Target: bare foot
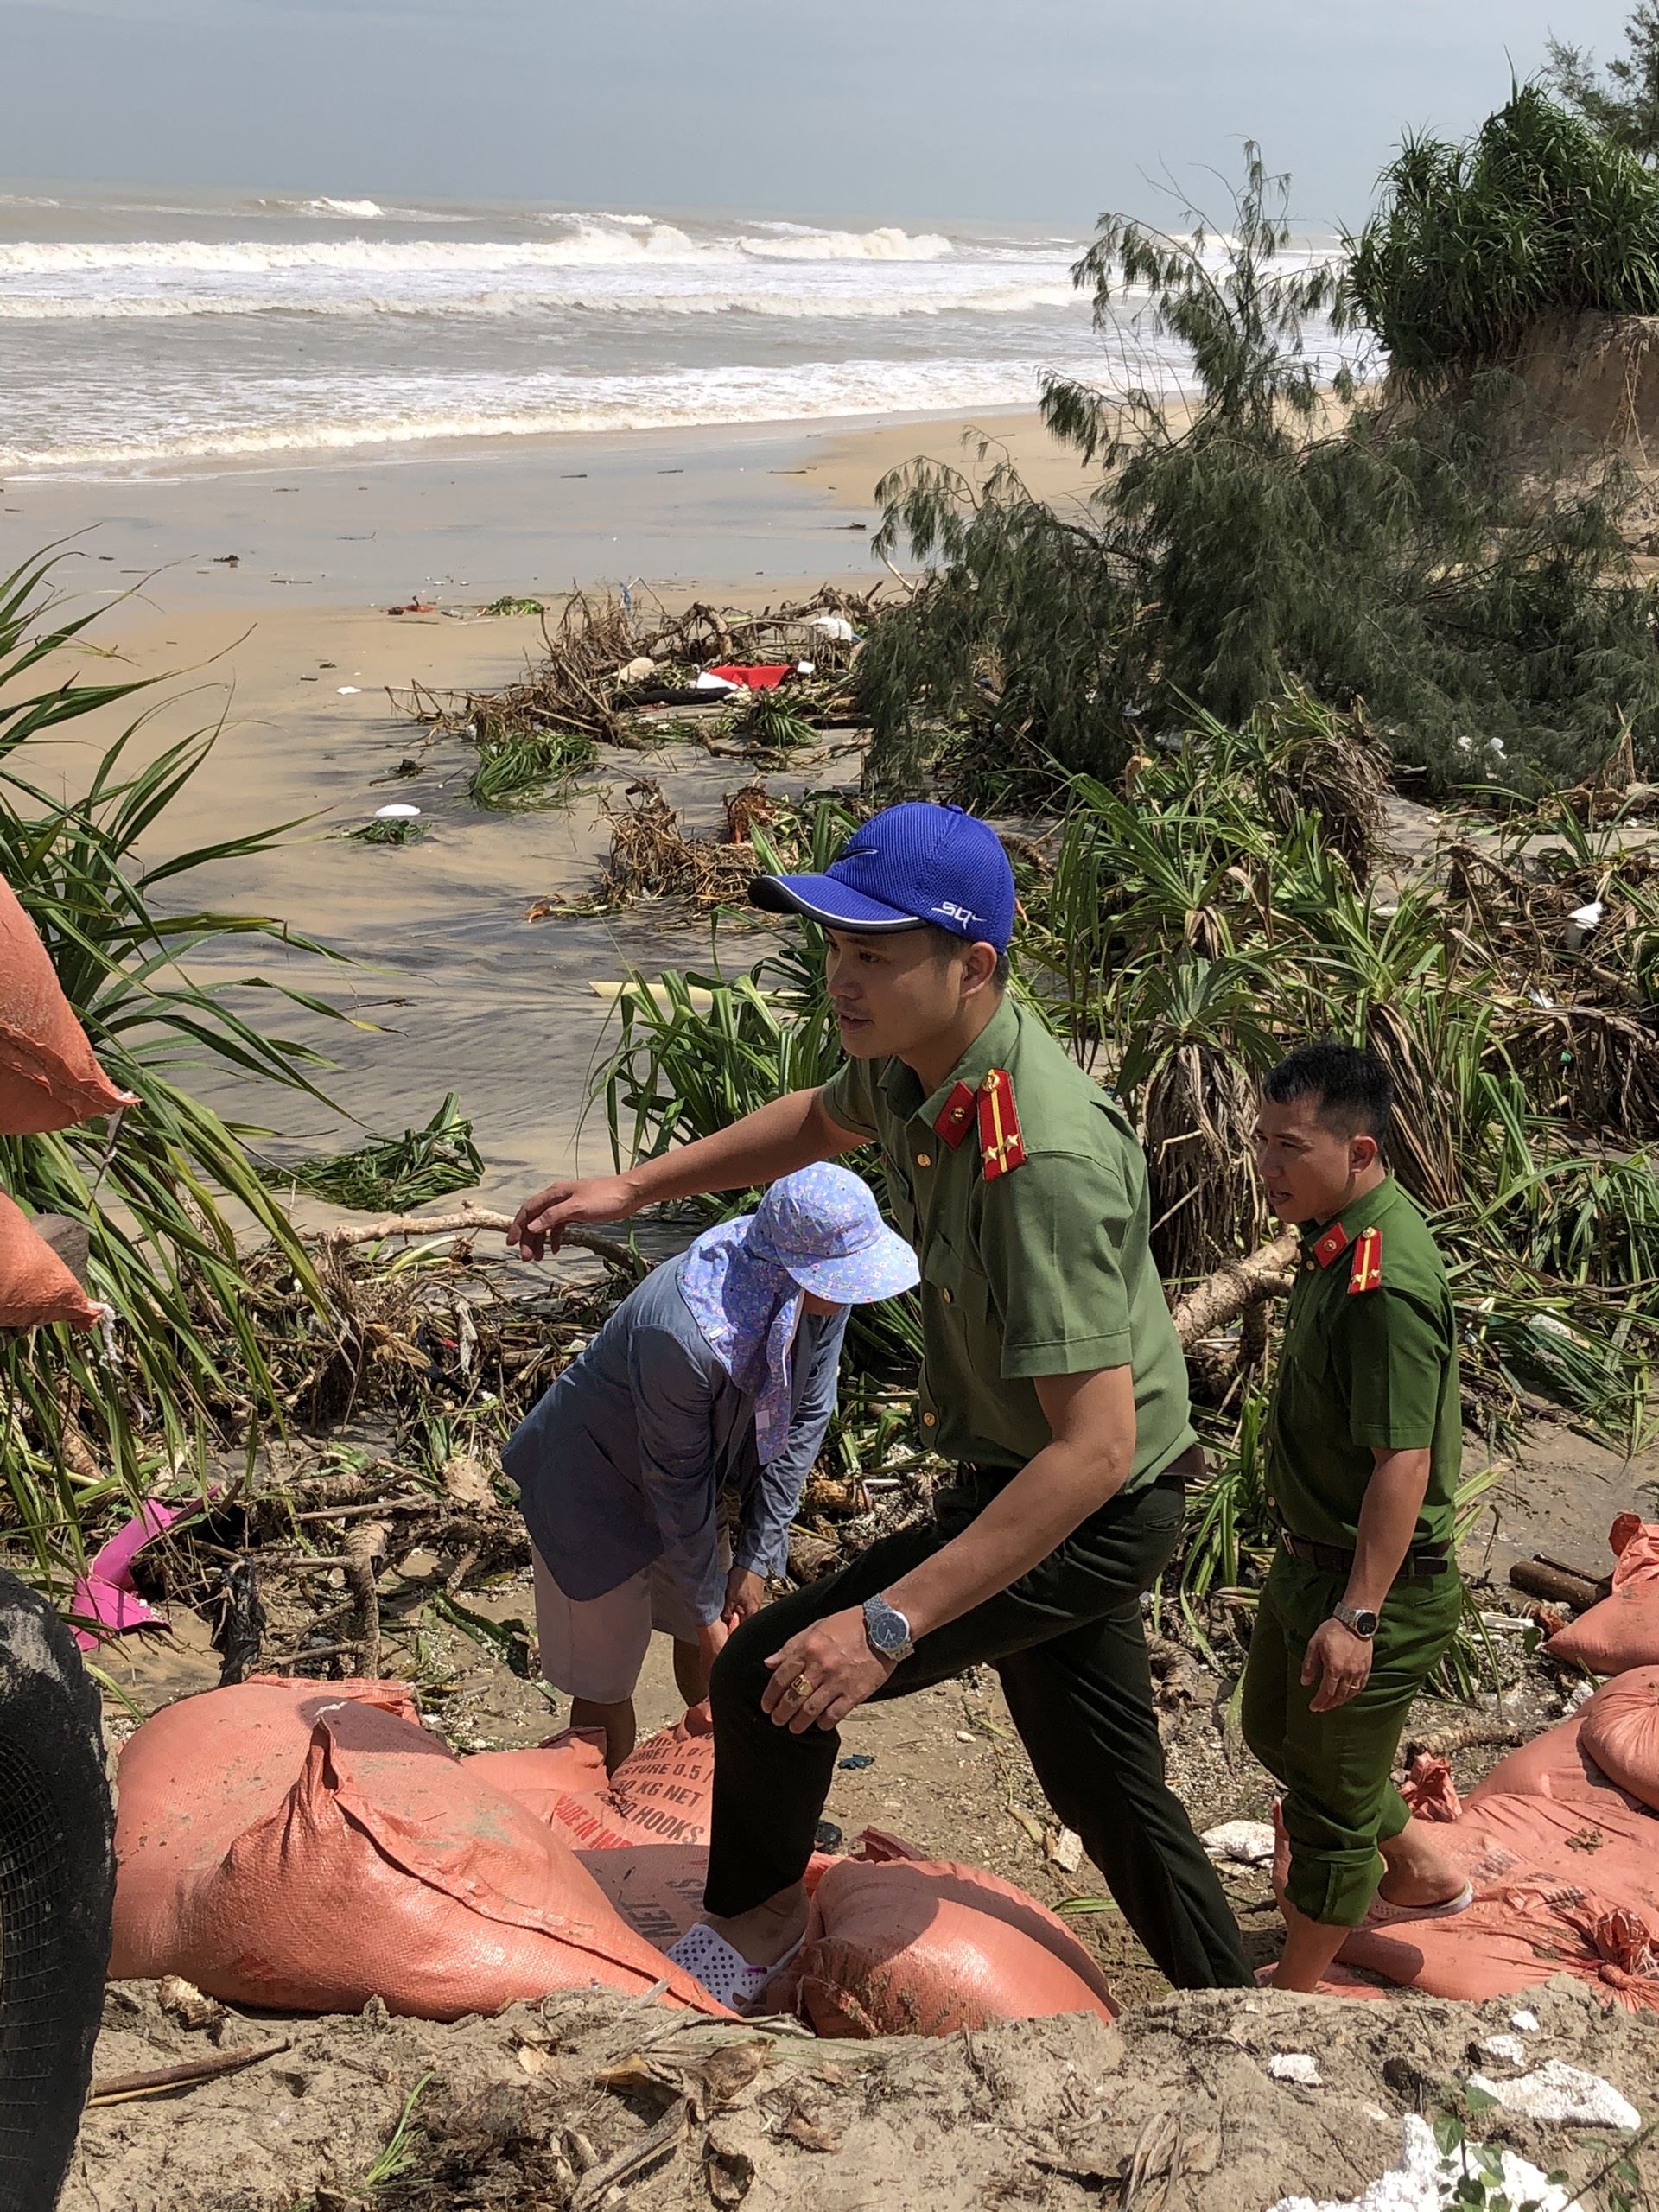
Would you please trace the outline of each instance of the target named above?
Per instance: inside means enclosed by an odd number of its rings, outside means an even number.
[[[1377,1893],[1387,1904],[1426,1908],[1446,1903],[1459,1896],[1465,1887],[1465,1875],[1433,1840],[1434,1824],[1421,1821],[1414,1816],[1400,1834],[1378,1844],[1387,1866]]]

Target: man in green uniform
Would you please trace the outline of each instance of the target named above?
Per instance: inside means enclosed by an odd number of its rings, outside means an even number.
[[[1268,1418],[1268,1484],[1282,1528],[1253,1632],[1243,1700],[1243,1731],[1255,1754],[1286,1786],[1281,1813],[1290,1858],[1280,1898],[1288,1932],[1276,1985],[1313,1990],[1350,1930],[1363,1921],[1443,1916],[1466,1909],[1471,1894],[1426,1826],[1412,1819],[1390,1776],[1408,1707],[1454,1637],[1463,1598],[1452,1541],[1462,1433],[1454,1317],[1445,1268],[1422,1216],[1389,1173],[1384,1152],[1393,1093],[1387,1068],[1371,1053],[1325,1043],[1294,1052],[1265,1080],[1256,1131],[1256,1161],[1269,1202],[1301,1243]]]
[[[1185,1364],[1149,1253],[1146,1162],[1122,1114],[1003,988],[1015,897],[1007,860],[990,828],[957,810],[912,803],[885,810],[854,834],[827,874],[760,880],[757,901],[811,916],[829,931],[828,984],[848,1062],[823,1089],[778,1100],[726,1130],[616,1177],[555,1185],[522,1208],[511,1235],[531,1257],[570,1223],[616,1220],[662,1198],[761,1183],[872,1140],[880,1143],[893,1211],[922,1265],[922,1431],[958,1473],[930,1524],[882,1540],[851,1567],[786,1598],[734,1632],[715,1666],[715,1782],[705,1923],[682,1941],[683,1961],[728,2002],[747,2002],[800,1939],[807,1913],[802,1881],[837,1756],[836,1723],[865,1699],[903,1695],[985,1662],[995,1666],[1045,1794],[1105,1874],[1126,1918],[1178,1986],[1240,1986],[1250,1979],[1220,1886],[1164,1777],[1140,1605],[1181,1534],[1184,1480],[1202,1465],[1190,1419]]]

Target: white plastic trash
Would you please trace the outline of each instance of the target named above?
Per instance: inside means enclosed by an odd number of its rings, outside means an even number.
[[[378,820],[410,820],[418,817],[423,810],[418,805],[407,803],[392,803],[383,806],[376,811],[375,818]]]
[[[1211,1859],[1246,1865],[1261,1865],[1271,1862],[1274,1850],[1274,1831],[1269,1823],[1243,1820],[1226,1821],[1205,1832],[1200,1840],[1205,1852]]]
[[[728,680],[715,676],[705,671],[697,676],[694,688],[720,693],[733,691],[738,687]]]
[[[1640,2112],[1604,2078],[1553,2058],[1533,2072],[1500,2082],[1476,2074],[1469,2077],[1469,2087],[1494,2098],[1503,2109],[1547,2124],[1610,2127],[1633,2133],[1643,2126]]]
[[[346,684],[337,687],[337,696],[350,696],[359,694],[362,687],[353,684]]]
[[[1268,2058],[1268,2070],[1272,2079],[1312,2088],[1325,2086],[1316,2060],[1310,2053],[1275,2053]]]
[[[856,633],[851,623],[844,618],[832,614],[824,614],[814,620],[810,626],[829,639],[843,642],[850,642],[855,640]]]

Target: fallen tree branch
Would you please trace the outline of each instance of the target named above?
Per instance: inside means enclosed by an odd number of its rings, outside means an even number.
[[[1244,1260],[1232,1262],[1205,1279],[1172,1310],[1175,1328],[1184,1351],[1240,1316],[1249,1306],[1287,1294],[1294,1279],[1297,1246],[1294,1231],[1288,1231]]]
[[[345,1226],[321,1232],[321,1241],[334,1249],[355,1247],[399,1236],[457,1235],[487,1230],[508,1231],[514,1217],[483,1209],[467,1207],[456,1212],[427,1217],[406,1215],[391,1217],[373,1224]],[[650,1264],[623,1240],[582,1225],[572,1225],[563,1230],[561,1243],[592,1252],[609,1263],[634,1274],[648,1271]]]
[[[87,2101],[90,2106],[101,2106],[155,2095],[170,2089],[187,2088],[225,2075],[290,2049],[287,2039],[259,2048],[245,2048],[201,2057],[168,2068],[94,2080]]]

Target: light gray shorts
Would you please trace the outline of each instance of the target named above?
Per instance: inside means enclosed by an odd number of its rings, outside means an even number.
[[[674,1580],[659,1560],[594,1600],[574,1600],[562,1591],[538,1553],[533,1554],[535,1601],[542,1675],[558,1691],[592,1704],[620,1704],[633,1695],[653,1630],[690,1645],[697,1642],[699,1622]],[[732,1557],[729,1539],[722,1528],[719,1552],[721,1571],[728,1573]]]

